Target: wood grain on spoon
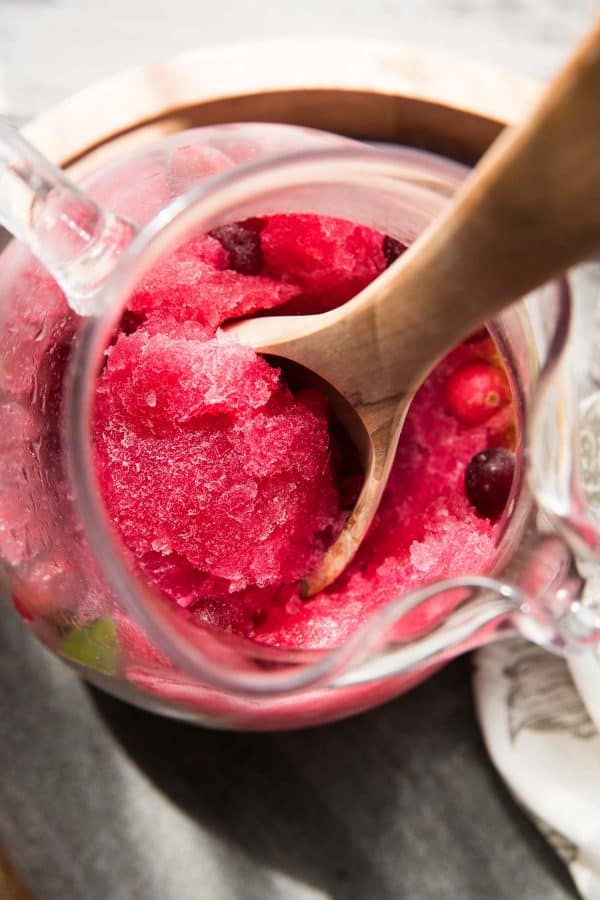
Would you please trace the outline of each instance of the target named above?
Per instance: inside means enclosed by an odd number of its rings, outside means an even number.
[[[600,250],[600,21],[547,91],[527,122],[502,134],[474,170],[444,214],[393,265],[362,292],[340,308],[321,315],[260,318],[239,323],[230,331],[258,351],[289,359],[316,373],[347,401],[364,428],[363,457],[366,478],[358,501],[342,532],[306,580],[306,594],[311,595],[331,583],[345,568],[366,534],[386,484],[404,419],[414,393],[433,366],[448,350],[516,299]]]

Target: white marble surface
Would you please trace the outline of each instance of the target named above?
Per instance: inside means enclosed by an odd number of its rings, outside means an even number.
[[[580,35],[598,7],[597,0],[369,0],[305,0],[301,3],[288,3],[275,0],[230,0],[225,4],[193,0],[0,0],[0,57],[4,69],[0,83],[0,110],[20,118],[34,115],[69,94],[111,73],[204,45],[285,36],[330,35],[401,40],[472,57],[506,66],[527,75],[544,77],[558,64],[568,46]]]
[[[89,693],[72,675],[41,649],[9,613],[0,616],[0,838],[39,900],[247,900],[328,898],[434,900],[562,900],[575,894],[541,838],[508,797],[483,752],[471,708],[468,661],[460,661],[411,694],[355,720],[311,732],[275,736],[215,734],[165,722]],[[202,45],[284,35],[341,35],[402,40],[489,61],[542,78],[554,68],[598,7],[597,0],[341,0],[311,0],[289,5],[277,0],[231,0],[227,5],[185,0],[0,0],[0,110],[20,122],[95,80],[129,67]]]

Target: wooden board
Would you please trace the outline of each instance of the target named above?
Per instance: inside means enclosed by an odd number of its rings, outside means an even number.
[[[0,846],[0,900],[33,900],[32,896],[26,888],[12,865]]]
[[[48,156],[63,165],[76,165],[77,171],[86,170],[124,150],[129,150],[167,134],[190,126],[235,121],[267,121],[288,122],[336,131],[353,137],[400,142],[431,149],[468,162],[477,158],[495,137],[502,126],[523,116],[538,94],[536,83],[490,66],[396,43],[321,40],[287,40],[205,49],[111,78],[75,95],[26,126],[25,133]]]

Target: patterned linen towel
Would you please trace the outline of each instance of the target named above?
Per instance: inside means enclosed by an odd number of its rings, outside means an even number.
[[[525,809],[568,867],[584,900],[600,900],[600,734],[585,705],[565,661],[521,639],[512,639],[485,647],[476,654],[475,691],[479,719],[490,756],[516,799]],[[579,687],[592,683],[600,691],[600,663],[596,654],[589,653],[579,659]],[[595,669],[591,679],[588,669]]]

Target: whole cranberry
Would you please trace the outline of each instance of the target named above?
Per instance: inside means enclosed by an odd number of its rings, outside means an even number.
[[[495,520],[500,516],[504,509],[510,494],[515,468],[515,459],[514,454],[503,448],[498,447],[485,450],[475,455],[468,464],[465,475],[465,487],[468,500],[474,507],[479,516]]]
[[[407,248],[407,246],[398,240],[386,235],[383,240],[382,248],[386,263],[387,266],[391,265],[394,261],[402,255]]]
[[[264,265],[260,234],[251,221],[247,223],[238,223],[219,226],[211,231],[210,235],[219,241],[223,247],[229,254],[229,268],[241,274],[248,275],[255,275],[260,273]]]
[[[461,424],[472,426],[483,424],[510,401],[510,388],[503,370],[486,362],[473,362],[464,365],[455,371],[446,381],[443,392],[444,400],[448,410]]]

